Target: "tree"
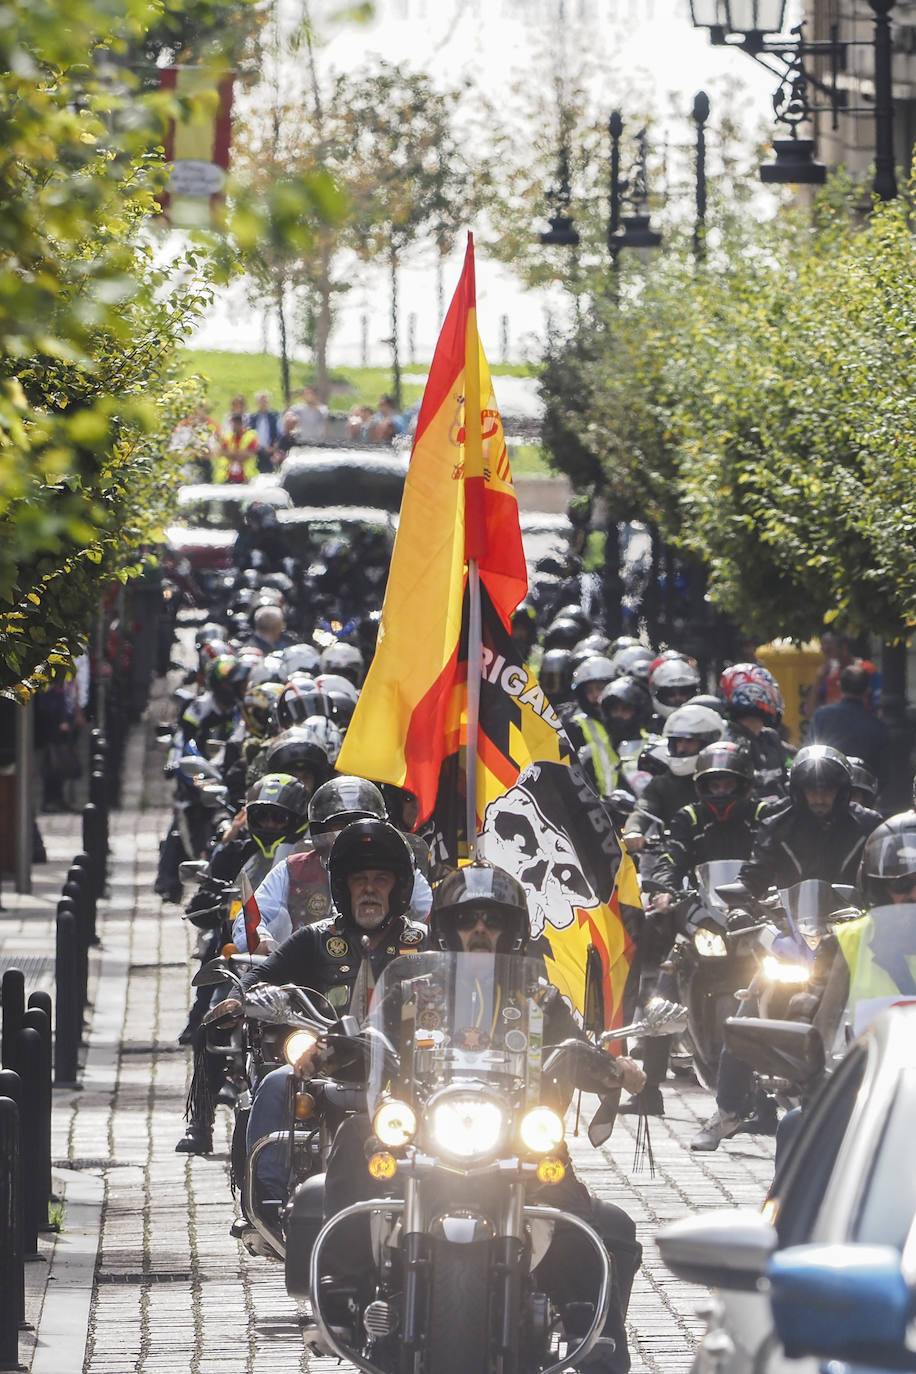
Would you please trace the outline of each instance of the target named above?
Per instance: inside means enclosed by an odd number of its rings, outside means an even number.
[[[475,182],[456,136],[454,119],[459,93],[438,91],[427,77],[382,63],[375,73],[338,77],[330,104],[335,126],[335,169],[350,196],[350,242],[363,260],[385,259],[390,273],[393,376],[394,399],[399,407],[401,380],[398,344],[398,272],[401,261],[413,246],[430,238],[440,246],[449,243],[471,217]]]
[[[168,271],[156,265],[153,241],[143,230],[153,221],[165,173],[160,153],[164,119],[183,107],[157,91],[144,94],[126,62],[163,12],[158,5],[140,3],[116,14],[98,0],[72,0],[64,24],[54,0],[15,0],[0,33],[0,633],[0,688],[20,698],[43,684],[51,671],[67,668],[73,648],[85,640],[100,591],[114,577],[130,577],[162,518],[174,479],[162,459],[168,434],[188,400],[188,387],[176,380],[172,354],[209,298],[200,256],[190,250]]]

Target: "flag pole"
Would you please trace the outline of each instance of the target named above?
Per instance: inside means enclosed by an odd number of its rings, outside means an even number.
[[[481,681],[482,647],[481,600],[478,561],[472,557],[468,562],[468,622],[466,764],[466,820],[468,857],[471,862],[476,858],[477,840],[477,814],[476,809],[480,687]]]

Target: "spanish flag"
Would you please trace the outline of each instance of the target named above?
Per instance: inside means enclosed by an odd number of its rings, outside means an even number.
[[[407,788],[418,796],[421,820],[427,820],[435,805],[443,761],[455,748],[457,693],[466,689],[467,664],[460,661],[468,560],[476,560],[482,589],[497,620],[507,629],[512,612],[527,592],[527,574],[505,438],[477,325],[473,240],[470,234],[463,271],[440,335],[420,411],[383,606],[377,648],[337,764],[338,769]]]

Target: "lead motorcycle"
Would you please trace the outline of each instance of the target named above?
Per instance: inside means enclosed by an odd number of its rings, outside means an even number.
[[[542,967],[534,958],[433,952],[399,958],[386,968],[376,988],[372,1016],[365,1030],[368,1116],[359,1152],[369,1171],[361,1196],[322,1224],[323,1180],[311,1179],[296,1192],[289,1212],[286,1274],[288,1291],[309,1298],[315,1325],[304,1334],[307,1343],[376,1374],[555,1374],[578,1365],[600,1340],[611,1298],[611,1270],[605,1246],[592,1226],[566,1207],[563,1180],[568,1168],[563,1119],[577,1056],[604,1055],[597,1047],[574,1039],[545,1051]],[[558,1227],[577,1247],[576,1273],[595,1275],[586,1300],[565,1303],[555,1290],[546,1259]],[[603,1105],[603,1140],[612,1126],[616,1095]]]

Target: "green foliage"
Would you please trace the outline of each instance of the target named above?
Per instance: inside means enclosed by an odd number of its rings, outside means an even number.
[[[84,641],[100,594],[114,577],[124,580],[135,572],[165,510],[165,498],[174,479],[162,457],[171,429],[197,391],[176,379],[171,356],[210,297],[196,252],[183,253],[167,272],[159,266],[148,232],[165,173],[160,151],[165,119],[188,108],[158,92],[139,93],[140,80],[129,65],[164,9],[144,0],[113,10],[101,0],[70,0],[64,22],[53,0],[10,0],[0,37],[0,689],[20,698],[69,665],[71,650]],[[194,13],[216,15],[215,3]]]
[[[804,639],[838,616],[847,627],[895,638],[916,621],[916,441],[910,401],[916,356],[916,271],[913,264],[910,197],[875,207],[864,226],[856,213],[856,189],[835,183],[811,215],[786,211],[771,222],[733,229],[704,270],[697,270],[683,254],[673,253],[653,266],[639,285],[623,282],[618,305],[604,301],[590,314],[570,346],[549,360],[544,385],[554,424],[571,433],[570,463],[554,439],[554,459],[578,481],[598,464],[602,482],[624,513],[657,521],[663,535],[708,564],[712,599],[759,639],[780,633]]]

